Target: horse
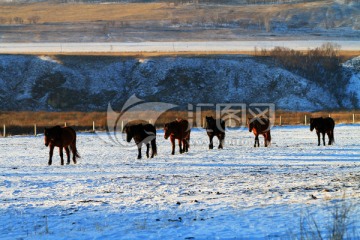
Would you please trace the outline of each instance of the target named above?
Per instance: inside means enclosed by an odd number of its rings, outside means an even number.
[[[126,134],[126,138],[127,142],[130,142],[133,138],[138,148],[138,159],[142,158],[141,152],[141,148],[143,143],[146,144],[147,150],[146,149],[146,154],[147,158],[149,158],[149,154],[150,142],[151,144],[152,151],[151,156],[152,159],[156,154],[157,156],[156,135],[156,128],[151,124],[136,124],[138,125],[133,125],[125,126],[124,131]]]
[[[177,119],[176,121],[169,122],[164,125],[164,138],[167,139],[170,137],[170,140],[172,144],[172,150],[171,154],[174,155],[175,153],[175,139],[178,139],[179,148],[180,150],[180,154],[185,153],[183,152],[188,152],[190,139],[190,133],[191,131],[189,126],[189,122],[186,120],[181,119]]]
[[[258,137],[261,133],[264,137],[264,139],[265,147],[266,147],[270,144],[271,140],[270,126],[270,122],[268,118],[259,118],[258,117],[251,119],[252,118],[247,119],[249,120],[249,125],[248,123],[249,128],[249,132],[253,132],[255,136],[255,141],[254,146],[255,148],[257,144],[258,148],[260,146],[259,141],[259,137]]]
[[[209,145],[209,149],[213,149],[213,139],[215,135],[219,140],[219,144],[218,149],[223,149],[223,145],[225,136],[225,121],[221,119],[214,119],[211,115],[210,117],[206,116],[206,131],[209,138],[210,143]]]
[[[80,156],[78,152],[77,153],[76,142],[76,133],[74,129],[70,127],[65,127],[55,126],[51,128],[45,128],[44,133],[44,137],[45,145],[46,147],[50,146],[48,166],[52,164],[52,159],[54,147],[58,147],[59,149],[59,153],[61,160],[61,165],[64,165],[63,152],[63,148],[65,149],[67,157],[67,164],[70,164],[70,149],[71,149],[73,156],[73,161],[75,165],[76,163],[76,158],[80,158]]]
[[[329,117],[324,118],[320,117],[318,118],[310,118],[310,131],[313,131],[315,127],[318,138],[318,146],[320,146],[320,133],[322,134],[323,142],[324,147],[325,145],[325,133],[327,133],[329,140],[328,145],[332,145],[335,142],[334,137],[334,131],[335,123],[333,119]]]

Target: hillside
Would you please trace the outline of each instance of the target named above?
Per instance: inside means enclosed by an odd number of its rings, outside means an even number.
[[[232,56],[196,57],[161,57],[145,59],[113,57],[67,56],[47,57],[12,55],[0,55],[0,111],[42,110],[51,111],[68,111],[72,110],[81,111],[106,111],[109,102],[115,110],[120,110],[125,101],[134,94],[138,97],[147,101],[155,101],[176,104],[179,108],[186,109],[188,103],[196,104],[201,103],[276,103],[276,109],[310,111],[328,109],[353,108],[359,105],[357,96],[360,96],[359,77],[359,58],[353,59],[344,64],[344,71],[351,71],[345,92],[337,93],[338,98],[325,87],[282,68],[274,65],[271,60],[264,60],[259,57]]]
[[[360,1],[349,0],[302,1],[298,0],[264,1],[251,0],[223,1],[197,1],[111,1],[112,4],[103,4],[110,1],[0,1],[0,42],[129,42],[152,41],[220,40],[313,39],[327,40],[332,39],[345,39],[358,40],[360,32]]]

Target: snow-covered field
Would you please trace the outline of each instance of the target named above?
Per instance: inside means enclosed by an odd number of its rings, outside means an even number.
[[[164,139],[162,131],[158,131],[158,156],[152,159],[136,160],[137,150],[109,144],[102,140],[107,134],[78,133],[78,149],[82,157],[76,165],[60,166],[59,155],[55,152],[52,166],[47,166],[48,150],[44,145],[43,136],[14,136],[0,139],[0,239],[193,239],[286,239],[299,236],[302,219],[312,216],[325,235],[332,222],[333,210],[345,196],[346,202],[355,206],[350,215],[350,227],[359,236],[360,223],[358,206],[360,202],[360,125],[340,125],[335,128],[335,145],[318,147],[315,133],[309,131],[308,126],[274,127],[272,131],[273,144],[265,149],[262,136],[260,148],[253,148],[253,135],[245,129],[227,131],[225,148],[209,150],[206,133],[202,130],[192,130],[190,153],[170,155],[170,142]]]

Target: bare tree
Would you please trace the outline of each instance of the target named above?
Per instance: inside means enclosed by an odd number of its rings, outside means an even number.
[[[40,18],[39,16],[32,16],[28,17],[28,22],[31,24],[37,24],[39,22]]]
[[[24,22],[23,18],[19,17],[14,17],[13,19],[16,25],[17,24],[23,24]]]

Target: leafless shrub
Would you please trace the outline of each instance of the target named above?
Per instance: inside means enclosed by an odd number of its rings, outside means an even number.
[[[39,22],[40,18],[39,16],[32,16],[28,17],[28,22],[31,24],[37,24]]]
[[[14,17],[13,20],[15,24],[23,24],[24,22],[23,18],[19,17]]]
[[[356,213],[356,209],[354,205],[346,201],[346,199],[342,199],[339,203],[335,204],[330,210],[329,209],[331,218],[328,223],[320,223],[311,213],[307,212],[307,214],[301,217],[300,222],[300,236],[295,239],[308,240],[308,239],[315,240],[320,240],[327,239],[332,240],[355,239],[359,239],[358,233],[357,233],[353,224],[353,218]]]

